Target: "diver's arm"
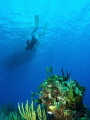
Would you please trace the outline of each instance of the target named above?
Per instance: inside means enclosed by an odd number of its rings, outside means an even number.
[[[30,40],[28,40],[26,41],[27,47],[30,43]]]
[[[37,42],[31,50],[36,50],[36,48],[40,42],[38,40]]]

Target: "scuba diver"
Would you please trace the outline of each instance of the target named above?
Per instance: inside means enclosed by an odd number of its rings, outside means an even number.
[[[35,33],[38,28],[39,20],[39,16],[37,15],[35,15],[35,22],[36,26],[34,30],[32,32],[32,37],[31,35],[32,39],[31,40],[27,40],[26,43],[26,50],[32,49],[30,50],[36,50],[36,48],[40,42],[38,41],[38,37],[44,34],[45,34],[45,33],[47,26],[45,23],[44,31],[40,34],[36,35]]]

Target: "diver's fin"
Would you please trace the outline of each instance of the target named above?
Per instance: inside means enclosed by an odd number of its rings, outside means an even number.
[[[45,24],[43,33],[45,33],[47,29],[47,24]]]
[[[38,27],[39,21],[39,15],[35,15],[35,23],[36,27]]]

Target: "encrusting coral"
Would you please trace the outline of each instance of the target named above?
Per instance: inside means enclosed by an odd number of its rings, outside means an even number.
[[[49,78],[45,79],[45,80],[39,87],[39,99],[40,103],[44,103],[42,104],[46,105],[47,111],[47,113],[51,113],[55,116],[55,120],[60,120],[58,119],[64,120],[68,119],[69,120],[74,120],[74,118],[82,117],[83,116],[85,117],[84,111],[83,110],[83,114],[82,116],[78,115],[77,116],[78,112],[80,115],[80,111],[83,105],[84,108],[83,101],[85,89],[85,87],[81,87],[76,81],[77,80],[70,79],[70,74],[72,73],[68,73],[66,70],[66,77],[62,68],[62,76],[56,75],[54,75],[52,71],[52,67],[47,67],[47,77]]]

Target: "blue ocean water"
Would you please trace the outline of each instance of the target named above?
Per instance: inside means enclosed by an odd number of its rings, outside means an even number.
[[[60,75],[62,66],[66,72],[67,69],[69,73],[72,73],[70,78],[77,80],[81,86],[85,86],[86,90],[84,99],[84,103],[88,106],[90,105],[90,1],[88,0],[41,0],[13,0],[0,0],[0,105],[4,103],[14,102],[17,105],[18,102],[26,102],[27,98],[29,101],[31,96],[31,91],[37,91],[37,87],[41,84],[46,77],[46,70],[45,70],[47,66],[53,66],[53,73]],[[44,28],[45,23],[47,23],[47,29],[45,34],[39,37],[40,44],[38,46],[36,50],[32,51],[31,50],[27,51],[25,49],[26,44],[26,40],[31,39],[31,35],[32,31],[35,27],[35,23],[34,19],[35,15],[39,15],[39,27],[36,33],[38,34],[42,32]]]

